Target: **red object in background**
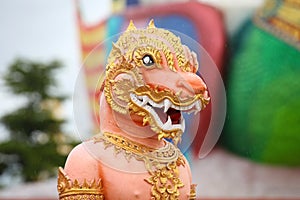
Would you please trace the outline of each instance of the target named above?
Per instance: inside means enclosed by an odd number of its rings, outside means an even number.
[[[122,13],[118,14],[118,17],[122,18],[122,22],[120,25],[126,28],[130,20],[134,21],[136,25],[148,23],[151,18],[164,18],[176,16],[180,16],[185,18],[193,25],[194,31],[199,39],[197,42],[201,44],[211,57],[222,76],[223,72],[223,64],[226,39],[222,13],[214,7],[197,2],[191,1],[192,2],[178,3],[171,3],[165,4],[141,6],[143,5],[129,7]],[[97,71],[100,73],[103,68],[105,50],[100,49],[97,55],[94,51],[94,56],[103,58],[100,63],[93,63],[88,66],[84,66],[91,105],[92,114],[94,119],[95,127],[95,131],[99,126],[99,119],[100,117],[98,112],[99,106],[99,97],[101,93],[99,84]],[[106,38],[110,28],[108,23],[112,17],[93,26],[88,26],[83,23],[79,14],[78,16],[78,22],[80,30],[82,50],[83,59],[89,53],[91,49],[95,47]],[[211,103],[201,113],[200,125],[201,125],[193,142],[192,147],[194,155],[198,155],[207,132],[211,119]],[[211,96],[218,97],[218,88],[217,84],[214,84],[208,88]],[[121,31],[121,27],[118,27],[119,31]]]
[[[136,21],[144,21],[148,22],[150,18],[165,16],[177,15],[181,15],[191,20],[195,27],[197,32],[200,36],[200,41],[198,41],[205,49],[209,54],[215,63],[222,74],[223,70],[223,63],[226,39],[225,30],[223,22],[223,16],[221,12],[217,9],[211,6],[196,2],[192,1],[184,3],[168,4],[164,4],[152,6],[145,6],[129,7],[123,14],[127,21],[131,20]]]
[[[128,21],[132,19],[134,21],[147,21],[152,18],[157,17],[171,16],[175,14],[180,15],[189,19],[193,24],[200,39],[197,41],[201,44],[211,57],[215,63],[221,75],[224,73],[223,67],[224,61],[226,38],[226,34],[224,25],[223,20],[223,16],[221,12],[215,8],[211,6],[196,2],[192,1],[191,2],[171,4],[164,4],[156,6],[138,7],[132,7],[126,10],[124,14],[124,18]],[[200,150],[207,132],[211,119],[211,115],[212,109],[210,103],[201,113],[201,117],[200,122],[201,126],[198,130],[197,134],[192,144],[192,148],[195,156],[198,156]],[[208,88],[211,96],[218,96],[218,90],[217,85],[213,85]]]

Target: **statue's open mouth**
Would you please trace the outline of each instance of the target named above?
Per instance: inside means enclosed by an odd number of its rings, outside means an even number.
[[[191,104],[183,106],[174,105],[168,98],[164,98],[159,102],[158,103],[152,100],[147,96],[149,95],[139,95],[132,93],[130,95],[131,99],[135,104],[144,109],[148,111],[153,117],[156,123],[162,130],[166,131],[181,130],[183,133],[185,129],[185,122],[181,112],[196,113],[200,111],[201,109],[201,101],[199,100],[191,102]]]

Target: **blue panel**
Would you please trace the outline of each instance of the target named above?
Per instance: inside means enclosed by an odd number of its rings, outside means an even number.
[[[201,37],[197,31],[195,26],[194,25],[193,21],[186,17],[185,16],[173,14],[173,15],[162,16],[158,17],[154,17],[154,20],[157,27],[161,28],[165,28],[171,30],[171,31],[174,30],[184,34],[188,36],[199,43],[198,41],[200,41],[200,37]],[[198,46],[197,45],[191,46],[192,45],[187,45],[191,50],[195,52],[199,52]],[[200,59],[200,55],[198,55],[199,69],[201,66]],[[197,73],[198,75],[200,74],[198,73]]]
[[[126,0],[126,5],[127,7],[130,6],[138,5],[139,4],[139,0]]]
[[[154,17],[154,20],[157,27],[169,29],[177,31],[189,36],[190,37],[195,40],[198,41],[199,39],[199,37],[196,31],[196,29],[192,21],[186,17],[179,15],[173,14],[175,15],[171,15],[159,17]]]
[[[109,37],[115,34],[117,34],[121,32],[121,29],[123,25],[124,21],[124,17],[117,15],[110,17],[107,22],[107,32],[108,32],[107,36]]]
[[[110,17],[107,22],[107,33],[106,35],[107,39],[112,40],[107,42],[109,43],[106,43],[106,58],[107,58],[109,53],[110,53],[112,46],[112,42],[117,42],[115,41],[111,41],[115,38],[109,38],[112,36],[118,34],[122,32],[121,28],[123,27],[124,19],[124,17],[117,15]]]

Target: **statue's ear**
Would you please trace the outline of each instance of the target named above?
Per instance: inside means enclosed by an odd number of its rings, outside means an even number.
[[[106,84],[105,94],[107,102],[109,103],[112,109],[119,112],[124,114],[128,112],[128,104],[130,101],[130,93],[134,91],[135,87],[135,83],[133,78],[130,74],[124,73],[120,73],[112,80],[106,80]]]

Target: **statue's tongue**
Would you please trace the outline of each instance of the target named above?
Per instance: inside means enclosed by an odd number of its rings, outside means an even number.
[[[163,124],[167,121],[167,114],[163,112],[163,109],[154,107],[155,112],[157,113],[160,119]]]
[[[172,124],[180,124],[181,116],[181,112],[178,110],[171,108],[169,108],[167,112],[167,115],[169,115],[172,121]]]
[[[169,115],[170,117],[173,125],[174,124],[180,124],[181,114],[181,112],[175,109],[171,108],[170,107],[166,113],[165,114],[161,108],[154,108],[154,109],[158,115],[162,123],[165,123],[167,121],[168,117]]]

